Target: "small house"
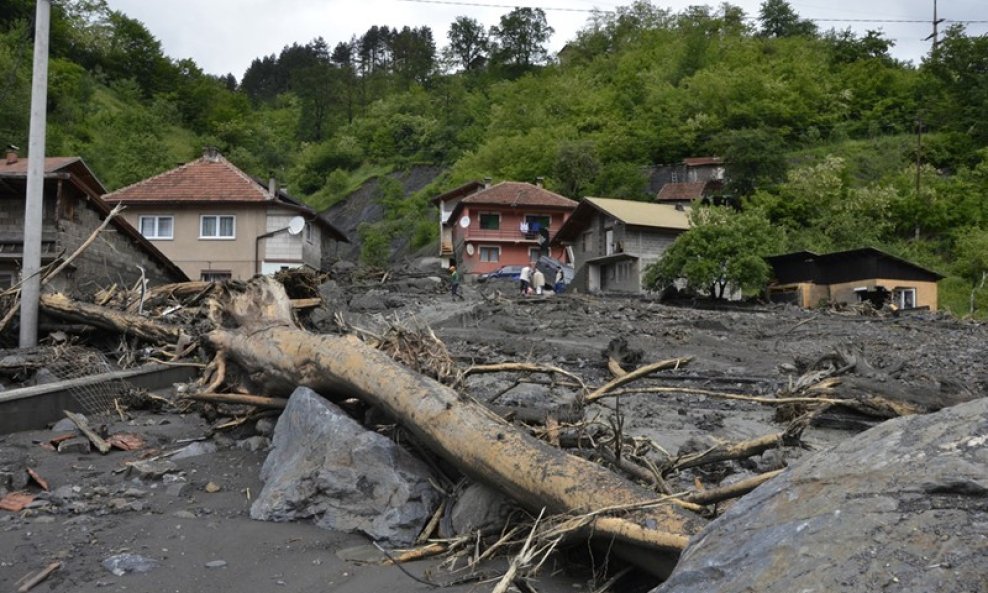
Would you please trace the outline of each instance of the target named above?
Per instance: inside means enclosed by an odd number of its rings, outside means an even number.
[[[647,267],[658,260],[679,235],[689,228],[688,208],[681,205],[662,204],[605,198],[588,197],[583,199],[570,218],[553,238],[553,245],[572,248],[576,273],[569,290],[589,292],[606,292],[639,293],[643,288],[643,278]]]
[[[150,285],[187,281],[187,275],[145,238],[121,216],[117,215],[90,245],[58,276],[52,279],[51,285],[54,289],[76,297],[85,297],[115,284],[131,287],[143,277]],[[98,228],[112,209],[100,196],[107,191],[81,157],[46,157],[43,166],[41,264],[45,266],[76,251]],[[23,256],[25,208],[27,191],[28,159],[20,159],[15,149],[9,148],[0,167],[0,288],[7,288],[19,281]]]
[[[808,308],[824,303],[856,303],[868,300],[879,307],[885,303],[893,304],[900,309],[922,308],[937,309],[938,303],[937,283],[943,275],[871,247],[823,254],[802,251],[769,257],[765,259],[773,268],[773,279],[768,289],[770,299],[775,302],[787,302]]]
[[[108,194],[104,198],[108,203],[126,205],[125,217],[150,241],[177,264],[191,278],[206,280],[247,279],[257,274],[270,274],[283,269],[305,266],[318,270],[327,269],[337,242],[349,242],[345,235],[311,208],[293,198],[272,179],[265,183],[248,175],[211,148],[207,148],[201,158]]]

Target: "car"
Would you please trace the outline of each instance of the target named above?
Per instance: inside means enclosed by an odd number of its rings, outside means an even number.
[[[564,286],[568,286],[572,281],[575,275],[575,271],[572,265],[563,263],[556,259],[548,256],[541,256],[537,263],[537,267],[542,271],[545,278],[547,287],[552,287],[558,270],[562,269],[563,273],[563,277],[562,281]]]
[[[521,272],[524,266],[518,265],[506,265],[488,273],[478,275],[476,281],[479,283],[485,283],[489,281],[504,281],[515,282],[519,281]]]

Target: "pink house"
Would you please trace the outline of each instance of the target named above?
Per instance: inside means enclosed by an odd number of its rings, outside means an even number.
[[[538,258],[541,246],[548,250],[549,240],[568,219],[578,203],[543,188],[540,181],[535,184],[516,182],[504,182],[494,185],[486,180],[466,184],[436,197],[432,201],[439,207],[441,236],[440,253],[445,265],[456,264],[464,275],[474,275],[493,271],[504,265],[523,265]],[[555,247],[548,254],[564,262],[569,262],[565,248]]]

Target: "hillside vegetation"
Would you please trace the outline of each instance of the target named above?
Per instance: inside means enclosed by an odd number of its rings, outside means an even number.
[[[214,145],[240,167],[262,178],[274,173],[296,195],[321,209],[338,202],[368,179],[422,163],[443,166],[447,173],[412,197],[381,195],[388,217],[361,230],[364,237],[413,233],[413,248],[431,240],[429,196],[477,177],[528,181],[543,175],[549,188],[574,198],[591,195],[647,200],[647,168],[689,156],[717,154],[727,159],[731,193],[740,197],[748,215],[766,219],[777,232],[763,250],[851,248],[872,245],[915,260],[949,276],[942,284],[942,303],[959,314],[988,309],[988,200],[988,38],[968,36],[960,26],[947,29],[937,49],[916,66],[890,58],[891,41],[876,32],[823,31],[798,16],[784,0],[767,0],[754,20],[729,3],[674,13],[643,1],[594,17],[557,57],[544,49],[552,30],[542,10],[522,8],[509,12],[492,28],[462,16],[441,33],[424,28],[375,27],[334,44],[320,38],[285,47],[278,55],[259,56],[241,77],[207,75],[191,60],[171,60],[145,25],[108,8],[104,0],[68,0],[54,4],[51,49],[48,153],[82,155],[111,190],[197,157],[204,145]],[[0,141],[27,146],[33,0],[9,0],[0,15]]]

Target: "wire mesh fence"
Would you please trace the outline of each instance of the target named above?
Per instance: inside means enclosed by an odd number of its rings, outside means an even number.
[[[122,379],[116,378],[103,378],[105,379],[83,382],[68,389],[71,396],[80,406],[85,414],[92,420],[104,418],[114,414],[118,406],[125,406],[131,401],[136,391],[134,387]],[[67,380],[76,379],[109,373],[115,370],[103,354],[98,351],[78,346],[70,345],[51,348],[48,353],[50,359],[44,367],[58,380]]]

